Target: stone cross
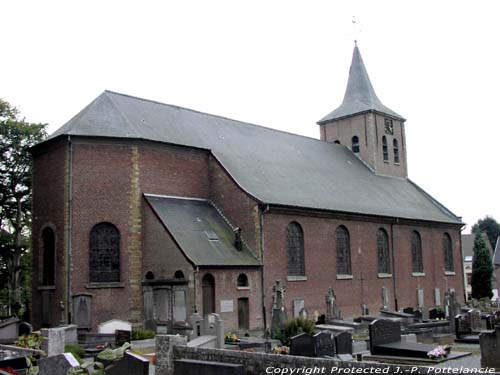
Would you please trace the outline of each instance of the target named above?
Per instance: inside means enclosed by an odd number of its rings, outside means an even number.
[[[326,320],[327,322],[338,317],[336,313],[338,313],[336,305],[336,296],[333,289],[329,287],[327,294],[325,298],[326,302]]]
[[[273,296],[274,301],[273,308],[276,309],[280,309],[283,307],[284,295],[284,294],[286,290],[282,284],[281,285],[281,280],[277,280],[275,286],[273,287],[274,297]]]

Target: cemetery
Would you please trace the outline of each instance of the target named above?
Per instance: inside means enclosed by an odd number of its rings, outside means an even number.
[[[243,335],[239,332],[228,332],[219,314],[192,314],[187,321],[177,323],[184,328],[181,332],[159,332],[162,328],[158,327],[153,339],[133,340],[135,329],[131,323],[116,319],[100,323],[98,332],[93,333],[72,324],[30,332],[29,324],[12,318],[1,323],[0,337],[5,344],[0,345],[0,371],[11,369],[19,374],[29,374],[29,367],[37,366],[39,375],[90,373],[138,375],[155,374],[247,374],[260,373],[267,367],[286,367],[315,366],[327,368],[351,367],[356,368],[398,366],[412,366],[419,369],[419,373],[428,373],[430,368],[440,365],[453,367],[457,360],[471,358],[480,355],[480,367],[500,370],[500,311],[490,306],[474,308],[458,306],[453,290],[446,291],[444,305],[426,310],[425,306],[391,311],[386,307],[387,294],[383,289],[380,312],[373,314],[362,308],[362,315],[354,319],[343,319],[334,290],[330,287],[325,294],[325,311],[313,321],[309,317],[304,304],[289,317],[284,306],[285,290],[280,281],[275,285],[271,335]]]

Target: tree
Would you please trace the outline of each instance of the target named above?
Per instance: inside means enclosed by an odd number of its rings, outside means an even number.
[[[483,219],[479,219],[477,223],[472,226],[472,233],[476,234],[484,231],[487,235],[492,248],[495,249],[497,239],[500,235],[500,224],[494,218],[486,215]]]
[[[15,308],[21,306],[21,285],[22,257],[28,253],[30,246],[31,207],[31,173],[32,161],[28,149],[45,138],[46,134],[46,124],[34,124],[26,122],[24,118],[21,118],[17,109],[4,100],[0,99],[0,236],[0,271],[7,280],[10,297],[10,302]]]
[[[475,235],[473,252],[474,251],[473,259],[471,280],[472,294],[472,298],[479,299],[487,297],[491,298],[493,296],[492,289],[492,285],[493,267],[490,253],[482,236],[481,233],[476,233]]]

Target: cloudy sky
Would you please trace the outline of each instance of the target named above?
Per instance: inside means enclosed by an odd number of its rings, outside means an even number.
[[[61,126],[105,89],[173,104],[317,138],[319,134],[316,121],[339,105],[344,94],[353,47],[356,38],[377,94],[384,104],[407,118],[406,124],[410,178],[471,225],[486,214],[500,220],[498,140],[500,136],[499,124],[500,53],[498,38],[500,34],[500,2],[496,1],[270,1],[88,1],[4,1],[0,5],[1,20],[0,97],[19,108],[28,121],[50,123],[50,133]]]

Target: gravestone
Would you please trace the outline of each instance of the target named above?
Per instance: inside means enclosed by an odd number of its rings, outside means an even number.
[[[470,326],[473,333],[477,333],[481,332],[482,328],[481,321],[481,314],[479,310],[472,309],[468,311],[468,314],[470,322]]]
[[[73,305],[73,323],[78,326],[79,329],[87,329],[91,328],[91,318],[90,314],[91,310],[91,304],[92,296],[89,294],[79,294],[72,297]]]
[[[372,355],[377,355],[393,357],[400,357],[423,358],[427,359],[427,353],[435,348],[435,345],[421,344],[420,343],[404,342],[401,339],[401,328],[399,322],[381,319],[379,319],[371,323],[369,327],[370,339],[370,351]]]
[[[335,319],[341,319],[341,313],[336,303],[336,296],[333,289],[329,287],[327,294],[325,298],[326,302],[326,321],[328,322]]]
[[[334,338],[337,352],[337,354],[352,354],[353,352],[353,346],[352,335],[351,333],[346,331],[347,332],[342,332],[336,333]]]
[[[401,326],[399,322],[394,320],[384,319],[378,319],[374,321],[369,325],[370,346],[370,350],[372,354],[376,354],[376,348],[378,345],[397,342],[401,341]]]
[[[361,307],[362,312],[362,316],[365,316],[369,315],[369,309],[367,305],[368,304],[362,304]]]
[[[110,320],[99,324],[98,329],[98,333],[109,334],[114,334],[116,330],[121,330],[130,331],[132,330],[132,326],[129,322],[117,319],[112,319]]]
[[[128,342],[129,344],[131,341],[131,331],[123,330],[116,330],[115,333],[115,344],[117,347],[121,347],[124,343]]]
[[[284,298],[285,289],[282,284],[280,280],[276,280],[276,284],[273,288],[274,295],[273,296],[272,318],[271,323],[271,336],[275,337],[280,334],[286,321],[286,311],[283,304]]]
[[[417,288],[417,307],[420,308],[424,307],[425,302],[424,301],[424,290],[420,288]]]
[[[460,314],[460,306],[456,300],[456,295],[454,290],[450,289],[445,293],[445,314],[446,318],[450,321],[450,328],[451,332],[455,332],[456,330],[455,324],[457,315]]]
[[[390,292],[388,288],[386,287],[382,287],[382,310],[387,310],[389,309],[390,299]]]
[[[497,371],[500,371],[500,326],[497,326],[495,330],[490,332],[488,331],[481,332],[479,336],[480,347],[481,351],[481,368],[493,368]]]
[[[425,306],[421,307],[420,309],[422,316],[422,320],[426,321],[427,320],[429,319],[429,311],[427,307]]]
[[[123,375],[127,374],[140,375],[149,375],[149,360],[143,358],[129,351],[126,351],[122,359],[115,361],[110,365],[106,369],[106,375]]]
[[[191,325],[193,328],[192,334],[190,336],[190,340],[192,340],[202,335],[202,323],[203,319],[201,315],[199,313],[195,312],[190,317],[190,321]]]
[[[41,336],[43,336],[42,349],[49,357],[57,355],[64,353],[65,341],[65,330],[64,326],[59,328],[41,328]]]
[[[479,335],[472,330],[471,323],[471,318],[468,312],[457,315],[455,319],[455,327],[456,341],[468,343],[479,343]]]
[[[314,340],[315,348],[315,356],[317,357],[330,356],[334,356],[336,352],[336,343],[333,333],[323,331],[318,333],[313,336]]]
[[[440,290],[439,288],[435,288],[434,291],[435,306],[441,306],[441,297]]]
[[[173,321],[176,322],[182,321],[186,321],[187,317],[186,297],[186,293],[185,290],[175,290],[173,294],[174,299],[173,304]]]
[[[0,321],[0,343],[10,343],[14,342],[19,339],[18,332],[18,325],[20,322],[19,318],[11,317],[4,320]]]
[[[74,356],[70,353],[64,353],[58,355],[41,358],[38,362],[39,370],[38,375],[66,375],[70,368],[79,367],[79,363]]]
[[[299,311],[299,317],[305,319],[307,319],[308,318],[308,314],[307,309],[303,308]]]
[[[295,299],[292,301],[293,309],[293,317],[295,318],[299,317],[301,312],[304,308],[304,299]]]
[[[315,341],[314,337],[306,333],[301,333],[291,338],[290,354],[298,356],[315,357]]]
[[[433,320],[437,319],[438,314],[438,310],[437,308],[433,308],[429,310],[429,319]]]
[[[415,311],[413,307],[407,307],[403,309],[403,312],[407,314],[414,314],[414,310]]]
[[[416,309],[413,314],[415,319],[415,320],[420,321],[423,319],[422,311],[420,309]]]
[[[485,316],[486,325],[486,329],[489,330],[494,330],[496,325],[496,316],[492,314],[489,314]]]
[[[5,350],[0,350],[0,368],[11,368],[15,370],[21,370],[26,369],[28,365],[26,357],[30,354],[26,353],[4,349]]]

